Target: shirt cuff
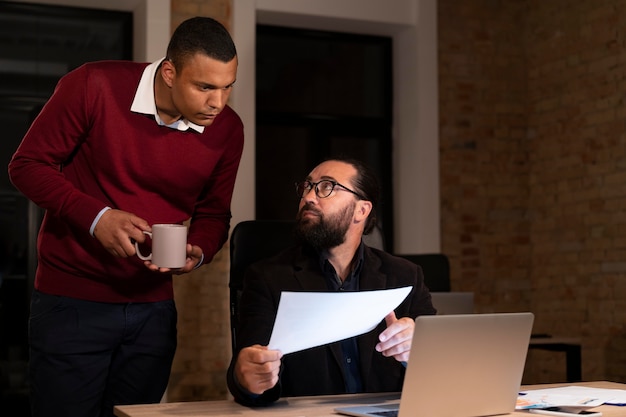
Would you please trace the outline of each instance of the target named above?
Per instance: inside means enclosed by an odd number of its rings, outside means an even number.
[[[111,208],[107,206],[108,207],[103,208],[97,215],[93,221],[89,230],[90,235],[93,237],[94,237],[94,230],[96,225],[102,216],[106,211],[111,209]]]
[[[204,259],[204,254],[203,252],[200,260],[194,268],[193,268],[194,270],[199,268],[199,267],[203,265]]]

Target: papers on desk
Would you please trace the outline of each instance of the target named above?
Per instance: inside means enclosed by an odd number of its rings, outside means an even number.
[[[384,290],[349,292],[282,292],[272,334],[268,345],[270,349],[277,349],[286,354],[337,341],[365,333],[375,328],[387,314],[394,310],[406,297],[413,287],[408,287]]]
[[[558,407],[576,413],[582,410],[598,406],[603,404],[624,406],[626,403],[626,390],[612,389],[604,389],[579,386],[567,386],[565,387],[550,388],[525,391],[521,393],[517,400],[516,409],[526,409],[539,408]]]

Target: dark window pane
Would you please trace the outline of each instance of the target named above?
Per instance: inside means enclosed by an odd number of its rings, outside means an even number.
[[[302,180],[315,165],[325,158],[344,157],[360,159],[372,168],[380,180],[383,192],[379,216],[388,252],[392,250],[392,237],[391,125],[391,38],[263,26],[259,26],[257,33],[257,93],[256,160],[256,218],[261,219],[294,219],[299,202],[294,191],[294,182]]]
[[[7,400],[2,405],[15,410],[18,415],[29,415],[26,380],[27,358],[27,326],[29,299],[33,286],[35,268],[37,263],[35,246],[37,230],[41,220],[42,211],[18,192],[10,183],[6,167],[32,121],[52,93],[57,82],[61,76],[85,62],[106,59],[132,59],[132,13],[23,3],[0,2],[0,125],[4,127],[0,142],[0,163],[3,167],[0,177],[0,277],[0,362],[0,375],[7,377],[11,373],[12,384],[0,384],[0,398]]]
[[[266,26],[260,26],[257,42],[257,51],[261,51],[257,59],[257,104],[263,111],[288,113],[295,112],[316,115],[388,118],[390,110],[390,85],[389,80],[391,39],[385,37],[363,36],[315,31],[307,31]]]

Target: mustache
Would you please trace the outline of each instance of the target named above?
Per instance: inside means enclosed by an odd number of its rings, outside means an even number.
[[[304,211],[310,211],[315,213],[316,215],[321,216],[322,214],[320,210],[315,207],[310,203],[307,203],[299,210],[297,218],[300,219],[302,216]]]

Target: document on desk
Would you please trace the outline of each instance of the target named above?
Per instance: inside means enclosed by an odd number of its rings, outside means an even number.
[[[516,410],[529,409],[542,409],[556,407],[570,410],[571,413],[577,413],[583,410],[604,404],[604,401],[596,396],[590,396],[582,393],[576,394],[568,394],[556,392],[541,392],[528,391],[517,397]],[[544,391],[546,390],[537,390]]]
[[[597,388],[581,386],[565,386],[560,387],[532,390],[522,392],[518,399],[518,409],[527,408],[538,408],[540,403],[544,403],[540,407],[552,406],[577,406],[594,407],[601,404],[620,406],[626,406],[626,390]]]
[[[395,289],[349,292],[282,292],[275,322],[268,348],[281,350],[282,354],[287,354],[341,340],[368,332],[376,327],[386,315],[395,309],[407,296],[413,287],[409,286]]]

